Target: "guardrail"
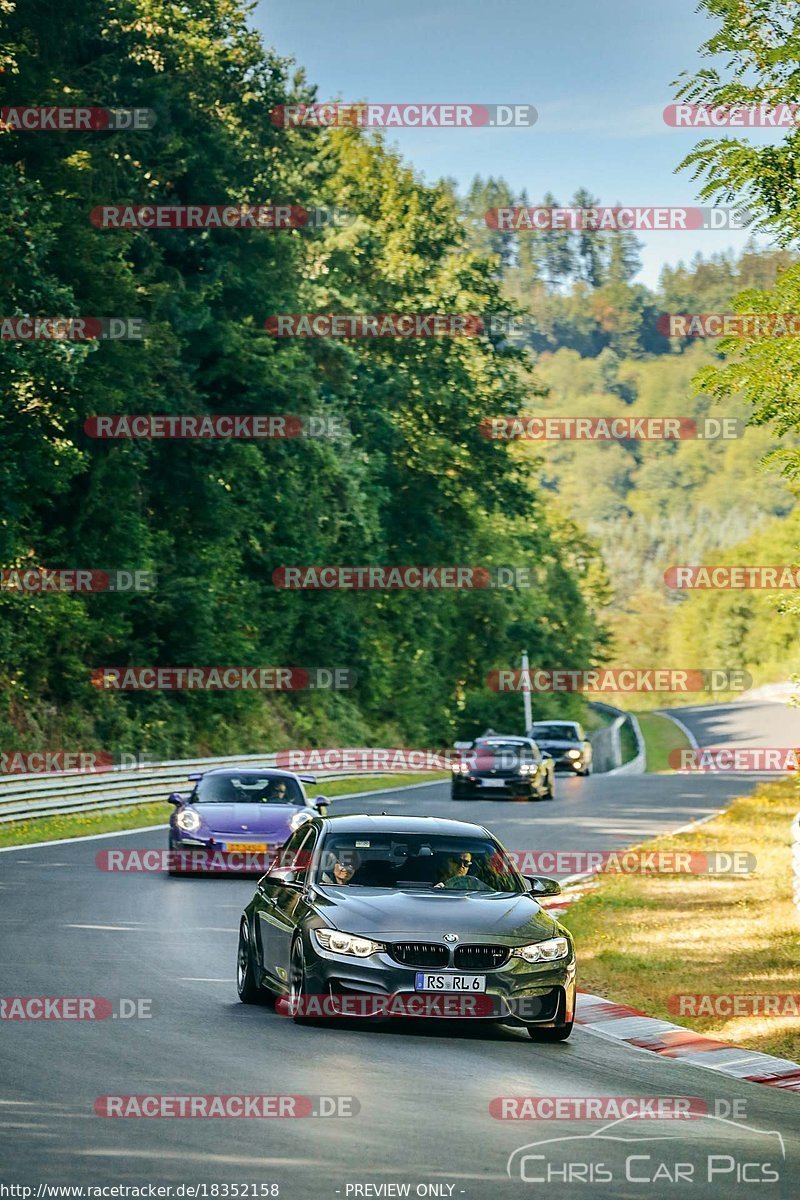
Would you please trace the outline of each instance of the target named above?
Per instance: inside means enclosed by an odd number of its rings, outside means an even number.
[[[614,717],[612,723],[603,729],[589,732],[594,757],[604,762],[599,771],[610,774],[642,774],[646,769],[645,742],[638,722],[632,714],[602,702],[592,702],[592,707]],[[630,725],[637,748],[635,756],[627,762],[623,762],[622,753],[621,730],[626,723]]]
[[[792,860],[793,882],[793,896],[795,905],[800,913],[800,812],[795,818],[792,825]]]
[[[0,823],[64,814],[89,812],[125,807],[166,798],[170,791],[191,790],[174,785],[186,784],[188,774],[224,766],[276,766],[276,754],[247,755],[147,763],[134,768],[116,768],[99,773],[85,774],[74,772],[16,775],[0,780]],[[342,777],[343,772],[313,772],[318,780]],[[347,774],[368,778],[377,776],[379,772],[348,770]]]

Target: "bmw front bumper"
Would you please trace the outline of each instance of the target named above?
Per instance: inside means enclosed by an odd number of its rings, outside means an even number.
[[[575,1003],[576,965],[574,956],[555,962],[530,964],[519,958],[512,958],[503,966],[486,971],[464,970],[454,967],[440,968],[403,965],[395,961],[387,951],[380,951],[363,960],[324,951],[305,936],[305,995],[330,998],[355,996],[377,998],[434,996],[462,1002],[445,1006],[419,1006],[422,1011],[414,1012],[414,1004],[398,1006],[397,1015],[471,1019],[508,1022],[517,1024],[546,1026],[572,1019]],[[415,986],[417,975],[423,971],[430,974],[479,976],[485,980],[485,993],[421,992]]]

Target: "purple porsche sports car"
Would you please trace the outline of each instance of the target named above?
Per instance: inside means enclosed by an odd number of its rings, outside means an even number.
[[[288,771],[271,768],[219,768],[188,776],[196,785],[190,794],[172,793],[168,800],[176,806],[169,823],[169,849],[175,851],[221,852],[252,856],[255,864],[269,860],[293,832],[317,813],[324,815],[328,800],[322,795],[312,799],[306,796],[303,784],[317,782],[314,775],[300,776]],[[202,854],[181,857],[184,863],[203,861]],[[186,874],[186,864],[170,873]],[[262,874],[267,865],[256,867]]]

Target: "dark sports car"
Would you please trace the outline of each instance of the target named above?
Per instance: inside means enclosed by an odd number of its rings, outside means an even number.
[[[452,767],[451,796],[452,800],[498,797],[509,797],[528,800],[554,800],[554,764],[549,754],[541,749],[535,741],[528,737],[496,734],[479,738],[467,749],[468,743],[463,744],[465,748],[460,758]]]
[[[534,722],[529,731],[529,736],[535,739],[541,750],[551,755],[556,769],[563,769],[586,777],[592,773],[592,746],[579,722],[555,720],[548,721]]]
[[[571,1033],[575,998],[575,956],[571,934],[541,908],[536,897],[560,892],[556,881],[519,875],[498,841],[482,826],[432,817],[346,816],[315,818],[294,833],[262,880],[241,918],[237,962],[237,990],[243,1003],[256,1003],[270,994],[288,999],[288,1010],[297,1022],[320,1016],[455,1016],[507,1022],[523,1026],[534,1040],[562,1041]]]
[[[243,861],[242,856],[247,855],[263,869],[292,833],[308,821],[328,803],[325,797],[307,798],[302,783],[316,783],[315,776],[299,776],[291,772],[268,767],[218,768],[188,777],[196,785],[190,794],[173,793],[168,799],[176,806],[169,823],[169,850],[193,852],[176,858],[170,873],[183,875],[193,863],[204,860],[194,852],[233,854],[239,857],[231,862]]]

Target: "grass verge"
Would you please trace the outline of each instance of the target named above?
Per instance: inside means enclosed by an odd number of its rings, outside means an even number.
[[[755,793],[736,799],[727,811],[690,832],[647,842],[646,849],[701,851],[744,851],[755,855],[757,868],[748,876],[603,876],[600,888],[573,905],[562,919],[576,937],[579,960],[579,987],[730,1043],[797,1061],[800,1057],[800,1016],[692,1016],[673,1012],[669,998],[681,993],[755,996],[797,993],[800,955],[800,920],[792,896],[791,823],[800,806],[800,793],[794,779],[761,786]]]
[[[680,727],[666,717],[653,713],[636,712],[636,717],[646,744],[646,772],[651,773],[670,771],[669,755],[671,751],[690,748],[690,742]]]
[[[165,796],[162,800],[134,805],[125,808],[83,814],[79,813],[12,822],[0,826],[0,846],[22,845],[45,841],[140,828],[167,822],[172,809]],[[377,777],[344,777],[334,780],[321,780],[319,786],[326,795],[332,797],[358,792],[406,786],[450,778],[444,773],[425,772],[417,774],[395,774]]]

